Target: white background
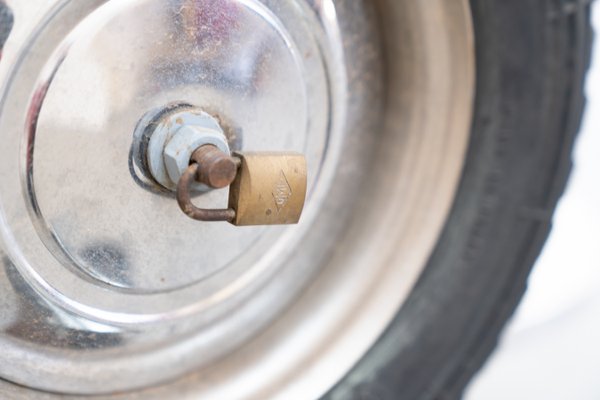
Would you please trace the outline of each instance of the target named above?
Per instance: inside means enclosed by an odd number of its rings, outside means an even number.
[[[512,322],[506,330],[495,353],[467,391],[466,400],[600,400],[600,36],[596,36],[594,55],[586,87],[588,102],[581,133],[576,146],[573,173],[565,195],[559,204],[552,233],[530,279],[528,291]],[[593,19],[596,32],[600,32],[600,3],[596,2],[593,11]]]

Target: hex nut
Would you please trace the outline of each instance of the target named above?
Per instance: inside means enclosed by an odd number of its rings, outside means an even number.
[[[192,154],[195,150],[204,145],[210,144],[215,146],[225,153],[229,155],[230,151],[227,139],[217,120],[205,112],[194,110],[186,110],[168,116],[158,124],[151,136],[148,146],[147,155],[148,166],[151,174],[160,185],[172,191],[176,190],[178,181],[189,165]],[[191,188],[196,191],[206,191],[211,190],[208,186],[198,183]]]
[[[200,147],[206,145],[213,145],[228,155],[230,154],[228,146],[223,132],[196,126],[184,126],[175,133],[167,143],[164,152],[164,161],[169,177],[174,183],[178,182],[182,175],[189,166],[192,154]]]

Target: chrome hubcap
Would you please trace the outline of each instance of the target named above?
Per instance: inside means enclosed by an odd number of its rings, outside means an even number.
[[[473,55],[467,2],[427,1],[344,2],[297,0],[135,0],[127,2],[99,0],[11,1],[17,23],[0,60],[0,134],[3,145],[0,160],[0,300],[6,310],[0,321],[0,377],[34,389],[63,393],[94,394],[139,389],[181,379],[140,396],[161,398],[172,391],[215,398],[284,397],[290,393],[322,394],[358,360],[392,318],[425,264],[452,201],[468,137],[473,84]],[[171,103],[193,104],[218,119],[232,149],[293,150],[307,155],[310,193],[301,225],[292,227],[233,228],[226,224],[198,225],[181,214],[169,192],[161,190],[138,166],[132,146],[149,111]],[[198,200],[199,206],[226,202],[223,192],[205,192]],[[7,382],[0,390],[13,391]],[[437,24],[427,22],[435,14]]]

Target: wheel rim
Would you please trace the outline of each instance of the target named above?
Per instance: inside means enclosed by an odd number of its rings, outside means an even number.
[[[231,0],[230,4],[241,5],[280,23],[282,35],[299,48],[312,49],[300,39],[307,28],[297,26],[301,16],[308,17],[314,48],[321,54],[307,74],[311,121],[321,128],[320,145],[297,144],[302,150],[314,153],[312,195],[303,224],[290,230],[267,233],[266,242],[284,234],[277,244],[256,251],[287,262],[257,264],[260,254],[241,262],[238,271],[225,273],[216,293],[205,286],[194,287],[195,293],[173,295],[171,287],[159,298],[150,296],[146,303],[136,301],[157,288],[136,286],[135,302],[110,286],[119,286],[119,282],[91,283],[82,296],[79,281],[52,280],[73,260],[68,251],[64,259],[51,249],[55,230],[46,235],[35,227],[35,204],[25,213],[37,238],[56,260],[55,269],[45,269],[50,262],[24,247],[14,215],[23,218],[21,189],[9,191],[9,182],[19,181],[11,188],[28,187],[28,180],[14,176],[14,164],[3,162],[4,184],[2,192],[4,268],[2,286],[16,324],[7,317],[0,333],[4,355],[0,376],[23,385],[56,392],[90,394],[138,389],[186,376],[143,395],[160,397],[173,392],[217,398],[283,397],[303,392],[303,397],[318,397],[342,377],[375,341],[403,302],[424,267],[452,202],[468,141],[474,81],[474,65],[469,9],[466,1],[444,2],[379,1],[374,4],[292,1],[284,3]],[[64,2],[46,13],[42,24],[30,15],[33,5],[12,4],[17,18],[29,22],[16,27],[6,47],[0,73],[4,87],[0,131],[23,152],[23,123],[26,100],[36,84],[49,82],[40,66],[59,65],[52,58],[69,28],[58,29],[55,41],[46,43],[29,36],[34,27],[54,27],[58,15],[69,15],[74,25],[105,1]],[[231,302],[199,307],[198,292],[210,300],[234,286],[238,291]],[[52,313],[52,324],[23,323],[24,318]],[[66,341],[53,337],[57,324],[66,328],[62,332],[79,335]],[[22,52],[28,43],[42,43],[35,52]],[[194,281],[207,283],[204,276],[180,282],[183,287]],[[22,165],[27,152],[8,159]],[[56,136],[48,136],[46,150],[51,149]],[[326,115],[316,109],[329,102]],[[325,85],[328,95],[313,94]],[[35,359],[36,369],[23,361]],[[248,282],[253,285],[239,286],[230,282]],[[94,348],[93,358],[82,354]],[[41,122],[37,135],[46,133]],[[11,392],[8,382],[1,390]],[[99,336],[112,342],[91,339]],[[154,345],[156,350],[140,351]],[[135,3],[152,4],[150,0]]]

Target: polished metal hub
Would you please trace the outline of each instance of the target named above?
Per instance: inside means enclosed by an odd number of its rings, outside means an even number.
[[[302,236],[288,228],[234,228],[226,224],[197,224],[182,214],[169,191],[176,187],[178,159],[168,157],[178,139],[194,126],[212,131],[211,145],[263,151],[286,149],[305,154],[312,173],[308,180],[313,187],[325,162],[330,135],[332,91],[326,49],[310,28],[319,20],[308,21],[294,3],[274,5],[253,0],[136,0],[132,1],[70,1],[52,11],[23,49],[8,95],[13,101],[5,104],[2,121],[8,147],[24,149],[1,161],[0,191],[3,201],[5,246],[21,275],[52,304],[94,324],[119,340],[99,338],[87,344],[101,349],[122,348],[123,356],[141,346],[181,346],[181,342],[163,334],[174,330],[181,339],[227,313],[244,312],[239,306],[285,263],[286,254]],[[132,358],[122,360],[125,370],[117,389],[146,385],[165,372],[164,361],[146,364],[147,376],[138,374],[140,360]],[[203,358],[193,357],[166,370],[171,377],[225,353],[230,345],[204,352]],[[194,201],[204,207],[227,202],[227,192],[209,191]],[[73,375],[76,390],[93,391],[105,388],[102,376],[82,380]],[[66,382],[56,383],[49,373],[38,384],[52,390],[70,390]],[[158,115],[164,118],[153,125],[154,131],[145,138],[146,123]],[[258,323],[231,342],[231,346],[261,328]],[[147,160],[140,160],[139,143],[145,140]],[[10,375],[22,382],[22,369],[17,366]],[[191,346],[208,346],[213,337]],[[18,127],[28,125],[26,137]]]
[[[30,152],[25,166],[30,204],[24,204],[33,215],[30,235],[19,235],[20,242],[40,242],[48,250],[31,250],[26,259],[45,253],[48,260],[63,259],[100,282],[120,289],[118,299],[110,300],[104,289],[98,294],[92,281],[82,297],[72,285],[72,272],[58,264],[53,269],[44,260],[32,267],[44,283],[81,304],[78,311],[91,307],[117,314],[125,312],[123,294],[131,293],[135,299],[193,285],[233,264],[248,265],[248,260],[265,252],[282,234],[254,229],[237,232],[224,225],[199,227],[183,219],[172,200],[141,189],[127,172],[129,151],[135,126],[146,111],[176,101],[194,104],[223,120],[229,136],[243,137],[243,147],[255,150],[295,150],[306,154],[315,180],[322,162],[329,134],[327,76],[315,42],[303,39],[311,37],[304,26],[295,27],[295,42],[279,19],[260,3],[252,1],[141,1],[109,2],[83,19],[54,53],[44,67],[51,76],[42,76],[30,105]],[[159,309],[140,305],[129,311],[139,315],[171,312],[196,300],[195,295],[175,306]],[[226,193],[211,192],[198,201],[202,207],[226,201]],[[73,6],[63,8],[64,18],[83,6]],[[47,46],[48,37],[42,36],[32,43]],[[310,53],[315,55],[306,61],[299,55]],[[151,149],[157,136],[153,136],[148,144]],[[311,76],[310,87],[305,78],[309,72]]]
[[[424,266],[451,206],[468,139],[473,85],[473,53],[468,0],[438,0],[324,1],[300,0],[6,0],[15,15],[15,25],[0,59],[0,241],[0,398],[36,397],[41,392],[105,395],[111,399],[207,398],[211,399],[319,397],[357,362],[393,317]],[[139,150],[148,122],[166,115],[192,105],[216,120],[233,151],[294,151],[305,155],[309,170],[307,205],[299,226],[237,228],[224,223],[198,224],[181,213],[168,184],[158,185]],[[193,199],[200,208],[227,203],[227,193],[212,190]]]

